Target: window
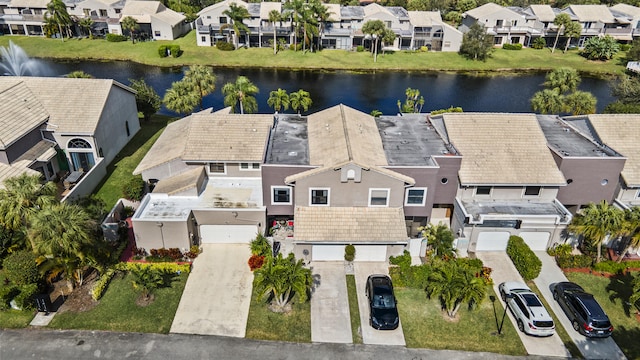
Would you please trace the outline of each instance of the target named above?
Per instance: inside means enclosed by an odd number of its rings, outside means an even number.
[[[108,10],[102,9],[99,10],[100,14],[100,17],[106,17],[108,16],[107,11]]]
[[[411,188],[406,190],[406,194],[405,201],[405,205],[410,206],[424,206],[426,198],[426,188]]]
[[[329,189],[310,189],[310,205],[329,205]]]
[[[388,206],[389,189],[369,189],[369,206]]]
[[[289,187],[273,187],[272,185],[272,204],[283,205],[289,205],[292,203],[291,200],[291,188]]]
[[[206,36],[202,36],[201,38],[201,42],[206,42]]]
[[[91,149],[91,145],[85,140],[83,139],[72,139],[68,144],[68,148],[81,149]]]
[[[214,163],[210,163],[209,166],[209,171],[210,173],[223,174],[226,172],[225,169],[225,164],[223,163],[218,162]]]
[[[476,189],[476,196],[486,196],[491,195],[491,193],[492,187],[488,186],[478,186]]]
[[[502,42],[502,37],[494,37],[494,45],[500,45]]]
[[[524,196],[539,196],[541,191],[541,187],[539,186],[527,186],[526,188],[525,186]]]
[[[84,8],[83,10],[83,14],[86,16],[90,16],[90,9]]]
[[[154,34],[155,37],[159,37],[161,36],[161,32],[159,31],[155,31]]]
[[[636,193],[636,198],[640,198],[640,191],[639,189]]]
[[[449,41],[445,41],[443,47],[447,48],[451,46],[451,42]]]
[[[503,26],[504,20],[496,20],[496,27],[501,27]]]
[[[127,137],[131,136],[130,135],[130,130],[129,126],[128,121],[125,122],[125,126]]]
[[[390,21],[384,21],[386,26],[386,27],[390,29],[392,26],[392,22]]]
[[[219,19],[219,23],[222,24],[226,24],[227,22],[227,18],[225,17],[220,17]]]
[[[260,163],[240,163],[240,170],[246,171],[247,170],[259,170],[260,168]]]
[[[121,13],[121,9],[114,9],[116,14],[120,14]]]

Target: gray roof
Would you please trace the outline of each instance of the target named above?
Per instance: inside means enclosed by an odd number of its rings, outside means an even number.
[[[29,132],[42,125],[47,121],[49,115],[38,99],[25,83],[18,78],[7,77],[7,81],[0,83],[0,149],[6,150],[12,144],[24,136]]]
[[[343,6],[340,10],[340,15],[342,20],[359,19],[363,19],[364,17],[364,9],[360,6]]]
[[[574,15],[579,21],[583,22],[587,22],[589,21],[594,22],[613,23],[615,20],[613,16],[606,5],[571,5],[562,11],[564,11]]]
[[[498,215],[513,215],[514,217],[523,216],[557,216],[558,218],[567,220],[570,219],[570,214],[557,202],[551,202],[519,201],[515,200],[507,201],[476,201],[478,200],[466,201],[461,201],[466,213],[476,217]],[[477,222],[479,219],[474,218]]]
[[[294,115],[276,115],[276,124],[272,130],[265,158],[265,163],[270,164],[305,165],[309,165],[309,150],[307,124],[307,118]]]
[[[610,149],[599,144],[580,133],[574,128],[555,115],[537,115],[538,122],[546,138],[549,147],[562,157],[621,157],[621,155]]]
[[[436,166],[431,156],[438,155],[456,155],[455,149],[449,146],[445,142],[427,120],[427,115],[423,114],[405,114],[402,116],[383,116],[376,118],[376,122],[383,145],[388,164],[391,166]]]

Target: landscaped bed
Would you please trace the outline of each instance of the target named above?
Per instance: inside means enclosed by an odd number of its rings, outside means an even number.
[[[147,306],[136,306],[136,301],[139,297],[139,293],[132,288],[132,275],[121,273],[114,277],[104,295],[94,307],[85,303],[92,301],[91,296],[87,294],[88,299],[76,302],[84,305],[90,310],[80,311],[68,304],[58,312],[48,327],[58,329],[78,329],[141,332],[168,333],[170,329],[176,311],[188,276],[186,273],[177,274],[173,277],[169,287],[162,287],[154,291],[155,300]],[[84,293],[88,293],[85,288],[75,290]]]
[[[283,314],[270,311],[267,304],[259,298],[254,283],[251,302],[246,329],[246,338],[262,340],[288,341],[291,342],[311,342],[311,329],[310,302],[299,303],[294,300],[292,304],[292,309],[289,313]]]
[[[352,334],[353,344],[362,344],[362,337],[360,329],[361,326],[360,321],[360,317],[357,297],[357,293],[355,279],[355,275],[347,275],[346,278],[349,306]]]
[[[586,273],[570,272],[565,274],[569,280],[578,284],[584,288],[587,292],[592,293],[609,317],[614,327],[613,335],[612,336],[616,343],[629,359],[636,359],[640,358],[640,342],[637,341],[640,337],[640,323],[636,315],[636,308],[627,303],[633,287],[632,280],[639,273],[620,274],[609,278],[600,276],[593,275]]]
[[[396,288],[395,292],[398,300],[398,306],[406,343],[408,347],[419,348],[490,352],[513,355],[527,355],[526,351],[510,321],[506,320],[501,335],[494,335],[497,331],[493,309],[488,297],[473,311],[467,311],[464,307],[458,313],[455,320],[450,320],[442,310],[438,299],[427,299],[425,291],[418,289]],[[497,304],[498,319],[500,320],[503,313],[503,308]],[[496,296],[491,288],[487,294]]]

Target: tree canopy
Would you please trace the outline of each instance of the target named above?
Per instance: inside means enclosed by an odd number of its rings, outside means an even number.
[[[490,56],[493,49],[493,36],[488,35],[484,26],[478,23],[474,23],[469,29],[469,31],[463,35],[463,40],[459,52],[463,56],[469,59],[485,61]]]
[[[616,39],[608,35],[604,37],[592,37],[588,39],[585,43],[584,49],[582,50],[582,54],[590,60],[601,60],[605,61],[613,58],[620,49],[620,47]]]
[[[251,82],[246,76],[239,76],[235,82],[225,84],[222,89],[222,92],[225,97],[224,102],[225,106],[231,106],[232,112],[236,113],[236,106],[238,107],[241,114],[248,113],[255,113],[258,109],[257,102],[255,96],[259,91],[258,87]]]
[[[131,88],[136,91],[136,103],[138,111],[142,113],[144,120],[149,120],[151,116],[157,112],[161,108],[162,101],[156,91],[141,78],[140,80],[129,79]]]

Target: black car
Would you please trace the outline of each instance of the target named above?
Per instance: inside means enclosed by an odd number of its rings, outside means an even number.
[[[393,287],[391,279],[386,275],[370,275],[367,280],[366,287],[366,293],[368,298],[370,311],[370,325],[374,328],[380,330],[391,330],[396,329],[399,325],[399,319]]]
[[[577,284],[569,282],[561,282],[554,285],[552,289],[554,298],[559,304],[571,322],[574,329],[587,337],[597,337],[602,338],[611,336],[613,327],[607,315],[595,299],[592,294],[587,293]]]

